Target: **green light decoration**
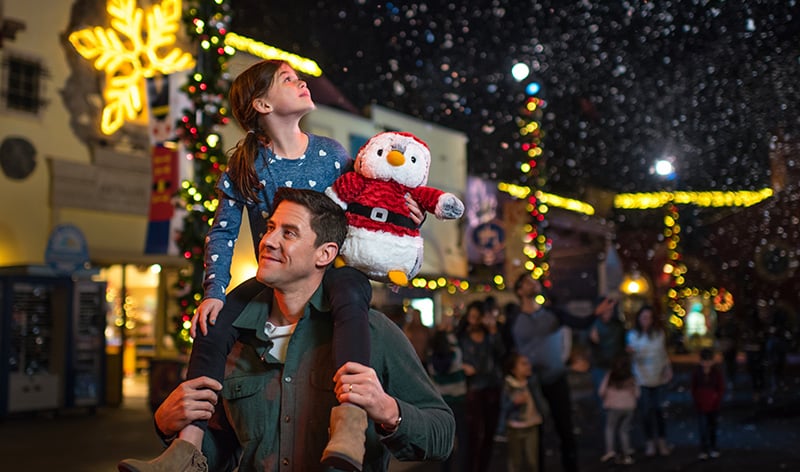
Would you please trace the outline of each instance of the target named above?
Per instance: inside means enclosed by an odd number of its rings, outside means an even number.
[[[181,269],[176,283],[179,311],[173,318],[177,326],[174,336],[175,344],[179,350],[186,351],[192,346],[192,340],[189,334],[190,321],[203,296],[202,280],[204,269],[203,261],[205,237],[212,222],[217,203],[215,186],[219,176],[225,169],[227,159],[219,133],[220,128],[229,122],[226,96],[230,85],[230,79],[227,69],[228,60],[235,50],[225,46],[225,39],[230,21],[230,7],[225,0],[204,1],[200,0],[191,0],[186,2],[183,19],[188,33],[197,47],[197,53],[195,69],[183,89],[191,101],[191,109],[185,109],[177,127],[181,141],[185,148],[185,157],[192,163],[193,179],[182,181],[179,196],[187,211],[183,221],[184,226],[176,242],[188,264],[186,268]]]
[[[517,121],[521,143],[520,148],[527,158],[520,166],[520,170],[525,176],[525,180],[530,182],[530,190],[527,194],[527,210],[531,216],[533,222],[525,227],[526,234],[523,241],[525,245],[523,250],[528,259],[524,266],[534,279],[540,280],[544,288],[551,288],[549,277],[549,254],[553,241],[544,233],[547,226],[546,215],[550,209],[547,202],[541,197],[546,181],[546,174],[544,170],[544,164],[542,142],[545,134],[541,126],[542,109],[546,107],[546,102],[542,99],[535,96],[528,96],[524,105],[521,110]]]

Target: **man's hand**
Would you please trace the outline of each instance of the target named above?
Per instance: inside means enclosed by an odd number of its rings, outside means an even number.
[[[212,415],[218,400],[217,392],[222,389],[222,385],[215,380],[208,377],[200,377],[185,381],[172,391],[156,411],[154,415],[156,426],[166,437],[174,436],[192,422],[198,420],[208,420]]]
[[[377,424],[394,424],[400,416],[399,409],[396,400],[385,392],[374,370],[356,362],[347,362],[335,373],[334,378],[335,385],[334,389],[339,403],[348,402],[354,404],[364,409],[369,417]]]
[[[214,325],[218,315],[224,304],[220,299],[208,298],[203,300],[196,310],[191,320],[190,335],[194,338],[197,333],[196,331],[198,324],[203,335],[208,335],[208,324]]]
[[[594,311],[594,315],[599,317],[603,317],[604,315],[608,315],[612,314],[612,311],[617,303],[617,300],[611,297],[605,297],[597,306]]]

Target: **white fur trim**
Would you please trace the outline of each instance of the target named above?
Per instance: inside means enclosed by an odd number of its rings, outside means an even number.
[[[347,209],[347,204],[341,200],[336,192],[333,188],[334,187],[329,187],[325,189],[324,193],[343,209]]]

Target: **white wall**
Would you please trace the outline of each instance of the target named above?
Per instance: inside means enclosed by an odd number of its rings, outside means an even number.
[[[39,116],[0,109],[0,141],[10,137],[26,138],[37,150],[35,171],[24,180],[12,180],[0,173],[0,242],[0,265],[13,265],[42,262],[47,239],[52,225],[48,203],[49,173],[46,158],[53,157],[82,162],[89,162],[89,150],[69,130],[69,115],[59,95],[69,72],[59,37],[67,26],[71,5],[70,1],[14,1],[4,0],[3,5],[3,17],[23,22],[26,29],[17,32],[15,40],[4,39],[0,54],[4,57],[9,53],[39,60],[50,74],[44,80],[44,97],[48,103]]]

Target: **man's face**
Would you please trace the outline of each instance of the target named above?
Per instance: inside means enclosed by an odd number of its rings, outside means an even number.
[[[315,247],[315,241],[317,236],[310,226],[310,212],[306,207],[290,201],[282,201],[273,213],[267,224],[267,230],[259,245],[259,264],[257,274],[257,279],[268,286],[278,289],[285,289],[293,282],[304,279],[316,270],[319,254],[322,247]]]
[[[518,290],[518,294],[521,298],[525,298],[534,297],[542,293],[542,287],[539,281],[526,276],[522,281],[520,285]]]

